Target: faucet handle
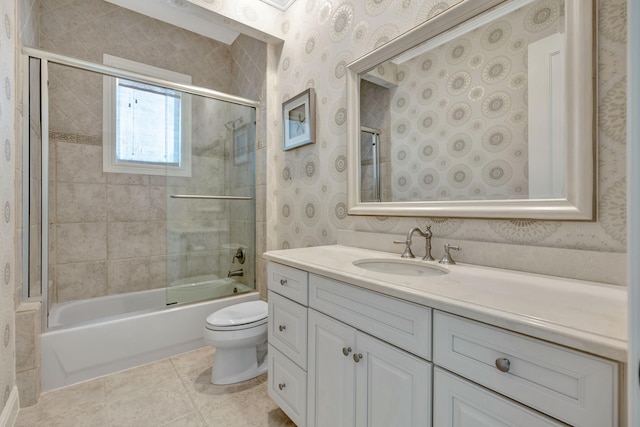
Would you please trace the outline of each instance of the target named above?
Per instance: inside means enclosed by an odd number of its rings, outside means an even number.
[[[405,244],[405,248],[401,256],[401,258],[415,258],[415,256],[412,251],[411,248],[411,240],[407,240],[401,241],[403,240],[394,240],[393,243],[396,244]]]
[[[454,265],[456,264],[455,260],[451,257],[450,250],[452,249],[458,251],[462,249],[459,245],[454,246],[449,244],[445,244],[444,246],[445,252],[442,258],[439,262],[440,264]]]

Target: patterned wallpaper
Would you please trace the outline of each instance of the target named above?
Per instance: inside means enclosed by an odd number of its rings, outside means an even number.
[[[528,198],[529,193],[529,174],[539,172],[528,168],[528,150],[545,145],[533,140],[529,146],[528,129],[528,105],[528,51],[527,46],[550,35],[563,32],[564,0],[548,0],[537,2],[514,11],[494,22],[487,24],[430,51],[398,65],[392,77],[397,86],[389,90],[393,93],[391,113],[392,123],[390,141],[393,161],[391,201]],[[551,197],[539,193],[537,197]]]
[[[15,64],[16,34],[15,5],[13,0],[1,0],[0,5],[0,65],[0,144],[2,148],[0,158],[0,206],[2,207],[0,217],[0,287],[0,414],[4,409],[15,384],[15,320],[14,316],[15,268],[14,240],[15,236],[15,189],[14,185],[16,142],[15,126],[16,110],[15,94],[16,88]]]
[[[409,1],[391,0],[342,1],[298,0],[287,12],[278,24],[285,41],[278,68],[278,88],[271,88],[282,102],[310,86],[316,89],[318,105],[317,143],[287,152],[281,152],[279,115],[274,113],[268,117],[268,161],[273,167],[268,175],[267,217],[271,219],[267,231],[271,249],[335,243],[340,228],[387,233],[403,233],[413,225],[431,225],[436,236],[481,241],[616,252],[624,252],[626,248],[626,182],[625,177],[626,17],[624,0],[598,0],[597,30],[598,60],[598,220],[591,223],[550,221],[378,217],[352,217],[346,213],[346,97],[345,68],[348,63],[438,13],[456,2],[428,0]]]

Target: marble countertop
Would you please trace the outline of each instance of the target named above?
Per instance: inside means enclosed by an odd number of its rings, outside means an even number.
[[[432,276],[408,276],[369,271],[352,263],[364,259],[378,259],[401,260],[398,254],[338,245],[305,248],[269,251],[264,254],[265,259],[409,301],[545,340],[621,362],[626,362],[627,346],[627,294],[626,287],[464,264],[443,266],[435,262],[429,263],[449,270],[448,274]]]

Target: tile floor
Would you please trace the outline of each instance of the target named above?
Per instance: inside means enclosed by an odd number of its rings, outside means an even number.
[[[295,426],[267,395],[266,375],[241,383],[225,386],[213,386],[209,381],[214,350],[211,346],[194,351],[47,393],[41,396],[38,404],[20,410],[15,427],[58,426],[70,427],[77,426],[97,427],[118,426],[200,426],[233,427],[256,426],[283,427]]]

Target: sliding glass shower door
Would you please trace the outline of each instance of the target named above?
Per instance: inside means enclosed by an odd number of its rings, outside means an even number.
[[[28,59],[31,71],[29,88],[32,133],[25,177],[30,183],[26,211],[32,213],[31,238],[27,232],[25,239],[31,271],[29,295],[42,294],[50,310],[58,305],[91,299],[96,302],[118,298],[128,312],[227,296],[255,289],[255,102],[203,89],[53,55],[49,58],[37,52]],[[120,314],[105,309],[103,315]]]

